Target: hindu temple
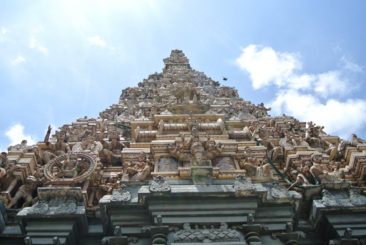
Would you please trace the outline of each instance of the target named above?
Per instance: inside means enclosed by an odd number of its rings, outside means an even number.
[[[151,74],[136,86],[123,89],[118,101],[100,113],[98,118],[82,118],[56,129],[49,127],[43,141],[29,146],[25,140],[0,154],[0,244],[112,245],[264,245],[327,244],[331,245],[366,244],[366,141],[353,134],[350,140],[327,134],[322,126],[311,122],[302,122],[293,117],[285,115],[273,117],[263,103],[256,105],[241,98],[235,88],[224,86],[191,67],[188,59],[181,50],[173,50],[165,60],[162,72]]]

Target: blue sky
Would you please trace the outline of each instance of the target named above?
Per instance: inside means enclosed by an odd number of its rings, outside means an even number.
[[[194,0],[170,1],[16,1],[0,1],[0,101],[1,109],[0,132],[0,150],[5,150],[9,144],[18,143],[22,137],[35,142],[43,139],[47,125],[60,126],[84,116],[97,117],[98,113],[113,103],[117,103],[122,89],[135,85],[151,73],[160,72],[163,67],[162,59],[169,56],[171,49],[181,49],[190,60],[191,66],[227,86],[235,86],[239,91],[240,96],[256,104],[263,102],[272,108],[272,115],[293,115],[303,121],[312,121],[325,126],[328,133],[346,138],[353,132],[366,139],[366,58],[365,45],[366,1],[203,1]],[[221,82],[223,76],[227,77],[229,81]]]

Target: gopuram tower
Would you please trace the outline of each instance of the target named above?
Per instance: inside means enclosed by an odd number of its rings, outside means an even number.
[[[1,154],[0,179],[0,244],[33,244],[92,245],[96,244],[125,245],[219,245],[272,244],[276,245],[313,244],[366,244],[366,142],[355,135],[348,141],[327,134],[322,127],[311,122],[301,122],[291,116],[271,117],[263,104],[255,105],[240,98],[236,89],[224,86],[192,68],[181,50],[173,50],[165,60],[162,73],[154,73],[134,87],[123,90],[118,102],[104,110],[97,119],[85,117],[63,126],[56,131],[49,127],[44,141],[29,146],[26,141],[10,147]]]

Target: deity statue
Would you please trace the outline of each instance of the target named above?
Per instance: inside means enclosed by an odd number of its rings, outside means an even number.
[[[318,181],[322,182],[320,183],[327,182],[333,182],[337,180],[340,181],[344,179],[344,171],[341,169],[339,169],[340,164],[333,161],[330,163],[326,164],[322,163],[322,155],[319,153],[314,153],[312,159],[312,166],[310,169],[311,174],[316,177]]]
[[[57,140],[53,148],[54,148],[54,151],[55,155],[59,156],[67,153],[70,152],[70,148],[68,144],[68,143],[65,142],[66,135],[62,132],[61,132],[57,134]]]
[[[122,158],[121,153],[124,147],[126,146],[121,142],[120,141],[119,136],[116,134],[111,135],[110,138],[110,142],[105,141],[104,138],[104,131],[106,130],[102,126],[100,134],[99,139],[103,146],[103,148],[101,152],[101,158],[104,158],[107,164],[107,166],[112,166],[112,159],[116,159],[119,164],[122,164]]]
[[[54,149],[49,139],[51,132],[52,128],[50,124],[48,127],[48,129],[46,135],[44,139],[44,145],[45,145],[42,149],[42,161],[44,164],[48,164],[48,162],[52,159],[56,157],[56,156],[54,153]]]
[[[205,150],[206,156],[206,158],[210,160],[214,159],[214,158],[222,152],[223,148],[222,144],[216,144],[215,140],[210,137],[207,135],[208,140],[205,142],[205,146],[206,152]]]
[[[150,174],[153,167],[151,161],[145,152],[141,152],[138,157],[139,158],[126,162],[124,162],[124,170],[122,178],[123,181],[130,180],[145,180]]]
[[[13,197],[8,205],[8,208],[11,208],[16,205],[21,198],[23,198],[25,202],[24,203],[22,206],[23,207],[29,206],[32,202],[33,198],[33,192],[37,186],[38,183],[37,179],[33,176],[28,176],[24,184],[20,186],[14,197]]]
[[[196,164],[201,164],[200,162],[213,159],[222,152],[223,146],[220,144],[216,144],[215,140],[214,140],[207,135],[207,140],[203,142],[200,139],[198,130],[196,126],[193,126],[191,130],[191,135],[188,141],[185,140],[184,136],[180,136],[181,141],[177,140],[174,144],[169,144],[168,147],[170,154],[179,160],[185,162],[193,161]]]
[[[62,178],[66,177],[67,178],[73,178],[77,176],[79,174],[80,170],[79,166],[78,165],[78,160],[77,156],[72,154],[67,159],[63,161],[61,166],[55,166],[56,168],[59,167],[55,173],[54,173],[56,177]]]
[[[80,152],[89,153],[94,155],[98,155],[99,152],[103,149],[103,145],[99,142],[94,140],[94,138],[89,131],[86,131],[83,137],[82,141],[75,144],[72,149],[72,152]]]

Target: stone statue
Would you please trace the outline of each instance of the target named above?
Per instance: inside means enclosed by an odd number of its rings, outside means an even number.
[[[37,186],[38,182],[36,178],[33,176],[28,176],[24,184],[21,186],[19,188],[15,195],[11,200],[12,201],[8,204],[8,208],[11,208],[15,206],[21,198],[23,198],[25,202],[24,203],[22,206],[22,207],[26,207],[32,203],[33,197],[33,192]]]
[[[273,178],[272,170],[273,170],[272,166],[268,163],[264,163],[264,161],[257,159],[253,157],[248,157],[245,161],[242,166],[246,171],[246,175],[249,177],[253,177],[257,179],[264,178]]]
[[[45,145],[42,149],[42,160],[44,164],[48,164],[48,162],[52,159],[56,157],[56,156],[54,153],[54,149],[49,139],[51,132],[52,128],[50,124],[48,127],[48,129],[46,135],[44,139],[44,143]]]
[[[27,141],[28,140],[22,140],[21,143],[13,146],[8,147],[8,152],[15,151],[22,151],[27,149],[28,148]]]
[[[135,159],[124,163],[124,170],[122,178],[123,181],[130,180],[144,180],[150,175],[152,168],[152,164],[151,166],[150,160],[145,152],[141,152],[139,155],[138,159]]]
[[[103,127],[100,134],[99,139],[103,146],[103,148],[101,152],[105,159],[107,164],[107,166],[112,166],[112,159],[116,159],[119,164],[122,164],[122,158],[121,153],[123,149],[125,146],[124,144],[120,142],[119,137],[116,133],[110,136],[110,142],[105,141],[104,138],[104,127]]]
[[[65,177],[68,178],[72,178],[76,177],[79,173],[80,169],[78,167],[78,160],[76,155],[70,155],[69,158],[62,162],[62,164],[58,170],[54,173],[57,177],[61,178]]]
[[[353,146],[357,146],[359,144],[366,144],[366,141],[362,139],[358,138],[356,134],[352,134],[351,137],[351,143]]]
[[[70,148],[68,144],[68,143],[65,142],[66,135],[64,133],[60,132],[61,133],[57,134],[57,141],[54,146],[54,151],[55,155],[59,156],[67,153],[70,152]]]
[[[191,130],[191,135],[188,141],[181,137],[181,141],[177,141],[173,144],[169,144],[168,147],[170,154],[180,161],[187,162],[192,161],[196,164],[200,164],[200,162],[213,159],[221,153],[223,148],[222,144],[217,144],[214,140],[207,135],[207,140],[201,141],[199,137],[199,132],[196,126],[193,126]]]
[[[98,155],[99,152],[103,149],[103,145],[99,142],[94,140],[94,137],[89,132],[85,132],[82,141],[75,144],[72,149],[72,152],[82,152],[89,153],[94,155]]]

